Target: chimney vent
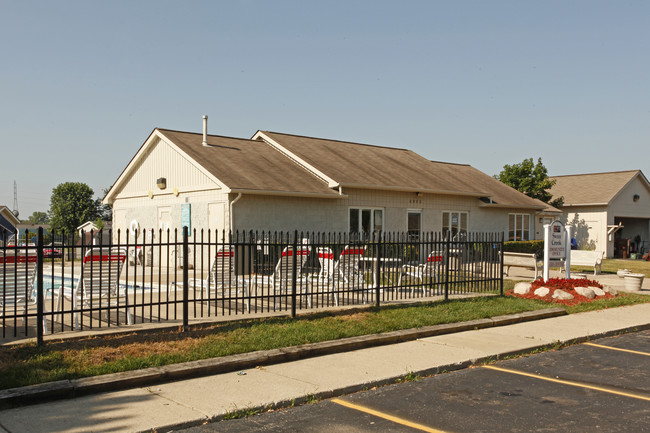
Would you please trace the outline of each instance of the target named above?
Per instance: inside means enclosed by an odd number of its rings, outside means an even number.
[[[209,146],[207,142],[207,123],[208,117],[207,115],[203,115],[203,136],[202,145],[205,146]]]

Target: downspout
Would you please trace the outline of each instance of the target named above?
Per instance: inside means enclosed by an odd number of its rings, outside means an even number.
[[[230,223],[229,232],[232,233],[233,231],[233,220],[234,222],[233,213],[233,206],[236,202],[240,200],[242,196],[242,193],[240,192],[235,199],[230,202],[230,207],[229,211]]]

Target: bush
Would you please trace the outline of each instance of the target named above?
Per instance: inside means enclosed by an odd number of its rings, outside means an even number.
[[[530,241],[510,241],[504,242],[504,251],[507,252],[530,253],[535,253],[537,256],[539,258],[543,256],[544,242],[543,240],[534,240]]]

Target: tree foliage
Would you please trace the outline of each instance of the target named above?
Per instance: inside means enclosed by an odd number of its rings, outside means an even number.
[[[50,221],[46,212],[35,211],[29,218],[28,216],[27,222],[31,223],[32,224],[46,224]]]
[[[522,163],[510,165],[506,164],[501,172],[495,178],[504,183],[533,198],[538,199],[553,206],[561,206],[563,202],[562,196],[552,200],[553,196],[549,191],[556,182],[548,177],[547,170],[540,157],[535,165],[532,158],[527,158]]]
[[[49,213],[51,226],[52,230],[57,232],[74,233],[79,226],[85,222],[90,221],[94,221],[98,216],[98,211],[99,201],[93,199],[94,193],[92,189],[84,183],[67,182],[60,184],[54,188],[52,193]]]

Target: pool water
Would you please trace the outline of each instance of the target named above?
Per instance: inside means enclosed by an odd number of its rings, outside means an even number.
[[[75,288],[79,278],[64,277],[48,275],[43,275],[43,286],[44,292],[47,297],[51,296],[52,291],[58,289],[62,286],[69,288]],[[134,290],[133,286],[129,285],[128,289],[126,284],[120,284],[120,291],[127,289],[131,292]],[[136,284],[135,288],[138,291],[142,290],[146,291],[151,290],[150,287],[138,285]]]

